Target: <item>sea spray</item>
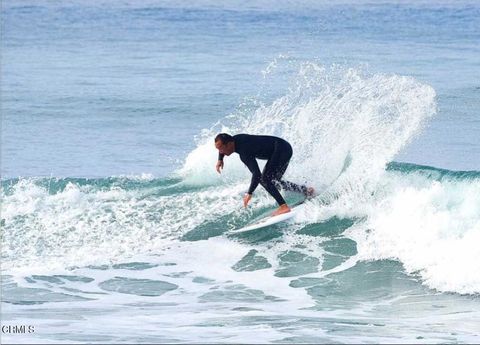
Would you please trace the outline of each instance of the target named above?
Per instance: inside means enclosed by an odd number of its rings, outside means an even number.
[[[321,190],[328,188],[330,192],[340,193],[344,190],[354,191],[358,189],[356,196],[364,195],[369,186],[374,184],[384,170],[385,166],[412,138],[430,116],[436,112],[435,93],[430,86],[420,83],[413,78],[394,75],[369,74],[361,70],[335,65],[328,67],[309,62],[299,64],[298,70],[285,95],[278,97],[268,104],[260,102],[258,107],[242,107],[237,112],[226,117],[210,130],[203,131],[197,148],[188,155],[180,174],[189,182],[211,184],[223,181],[213,169],[217,154],[213,145],[213,137],[219,132],[277,135],[289,141],[293,147],[294,155],[285,177],[297,182],[306,182]],[[228,177],[227,183],[244,180],[248,175],[238,158],[233,155],[225,160],[225,173]],[[278,67],[278,63],[268,71]]]

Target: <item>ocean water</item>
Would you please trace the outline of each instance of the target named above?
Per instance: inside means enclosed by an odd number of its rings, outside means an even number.
[[[90,1],[2,0],[1,73],[1,301],[2,343],[480,343],[480,20],[480,5],[475,1],[344,1],[340,2],[242,1]],[[217,175],[213,137],[219,132],[280,135],[292,144],[295,153],[285,176],[290,180],[315,186],[318,196],[305,203],[293,221],[253,232],[233,235],[228,232],[275,208],[275,202],[259,187],[249,208],[242,208],[242,196],[249,184],[249,173],[236,156],[226,157],[224,173]],[[299,201],[299,195],[285,193],[288,202]]]

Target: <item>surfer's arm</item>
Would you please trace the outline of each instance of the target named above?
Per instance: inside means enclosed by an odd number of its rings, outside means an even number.
[[[224,166],[224,162],[222,160],[218,160],[216,166],[216,171],[219,173],[221,173],[221,168],[222,170]]]
[[[224,165],[223,159],[225,155],[226,154],[219,153],[217,162],[216,167],[216,171],[219,173],[221,173],[221,169],[223,169]]]
[[[242,155],[244,156],[240,156],[240,157],[242,161],[248,168],[252,174],[251,183],[248,192],[248,194],[253,194],[259,183],[261,178],[261,172],[259,168],[258,164],[254,156]]]

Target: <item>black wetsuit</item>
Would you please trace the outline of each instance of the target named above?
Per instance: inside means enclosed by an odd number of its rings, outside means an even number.
[[[239,134],[234,136],[235,150],[239,155],[243,163],[248,167],[252,174],[251,183],[248,192],[251,195],[257,187],[259,183],[266,189],[268,193],[273,196],[279,205],[285,204],[285,201],[279,192],[276,185],[279,185],[285,189],[302,193],[307,194],[307,188],[281,179],[287,168],[293,152],[291,145],[286,141],[278,137],[258,135]],[[268,160],[262,172],[261,173],[256,159]],[[219,154],[218,160],[223,160],[224,154]]]

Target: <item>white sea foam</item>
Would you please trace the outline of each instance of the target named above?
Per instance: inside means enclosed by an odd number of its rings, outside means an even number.
[[[360,257],[367,260],[392,258],[400,260],[408,273],[417,273],[428,286],[439,290],[463,293],[480,293],[480,252],[478,245],[480,238],[480,180],[465,180],[435,181],[412,173],[411,177],[401,174],[390,174],[385,179],[382,187],[385,194],[377,201],[368,214],[368,220],[350,231],[350,235],[356,240]]]
[[[203,222],[239,210],[240,192],[241,185],[226,189],[211,188],[196,192],[180,193],[169,195],[154,195],[160,192],[154,188],[148,191],[136,190],[127,191],[119,187],[100,188],[89,185],[82,186],[69,182],[64,189],[54,194],[49,193],[48,188],[37,185],[34,180],[26,179],[18,182],[11,193],[2,196],[2,218],[4,222],[2,239],[4,259],[1,266],[5,269],[39,266],[52,268],[109,262],[114,262],[137,253],[160,250]]]

